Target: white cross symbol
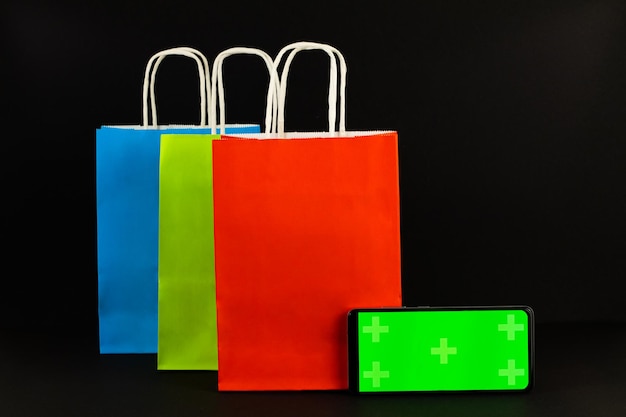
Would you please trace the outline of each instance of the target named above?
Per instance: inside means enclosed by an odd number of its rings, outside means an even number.
[[[363,371],[363,378],[372,378],[372,387],[376,388],[380,387],[380,378],[389,378],[389,371],[380,371],[380,362],[376,361],[372,361],[372,371]]]
[[[507,369],[499,369],[499,376],[506,376],[508,379],[508,385],[515,385],[515,378],[518,376],[524,376],[525,374],[524,369],[515,369],[515,360],[508,360],[508,365]]]
[[[389,333],[389,326],[381,326],[379,322],[379,316],[372,316],[372,326],[363,326],[362,333],[372,333],[372,342],[377,344],[380,340],[380,333]]]
[[[448,338],[440,338],[440,346],[431,348],[431,355],[440,355],[440,364],[448,364],[448,355],[457,354],[457,347],[448,347]]]
[[[507,332],[507,340],[510,341],[515,340],[516,331],[524,331],[524,324],[515,324],[515,316],[512,314],[507,314],[507,324],[498,324],[498,330]]]

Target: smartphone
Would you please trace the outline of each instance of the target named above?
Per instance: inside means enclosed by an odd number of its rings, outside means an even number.
[[[356,393],[443,392],[481,391],[517,392],[530,390],[533,384],[534,372],[534,311],[528,306],[457,306],[453,307],[406,307],[353,309],[348,313],[349,389]]]

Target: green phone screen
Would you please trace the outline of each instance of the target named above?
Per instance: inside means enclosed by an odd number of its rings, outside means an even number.
[[[514,309],[491,310],[481,309],[439,311],[405,309],[392,311],[361,311],[357,313],[357,334],[358,392],[504,390],[524,390],[529,388],[532,373],[530,333],[532,309]]]

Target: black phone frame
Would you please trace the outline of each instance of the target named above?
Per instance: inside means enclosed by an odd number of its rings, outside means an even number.
[[[496,306],[426,306],[408,307],[404,306],[398,307],[360,308],[351,309],[347,314],[348,342],[348,375],[349,391],[355,394],[366,395],[409,394],[470,393],[524,393],[530,391],[534,385],[535,371],[535,318],[534,311],[529,305],[500,305]],[[422,311],[467,311],[469,310],[522,310],[527,313],[528,319],[529,383],[524,389],[512,390],[448,390],[400,391],[384,391],[364,392],[359,390],[359,378],[360,372],[358,358],[358,313],[365,312],[399,312]]]

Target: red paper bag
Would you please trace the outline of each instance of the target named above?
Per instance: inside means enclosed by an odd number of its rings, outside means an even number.
[[[345,60],[334,47],[312,43],[298,43],[287,47],[276,57],[275,67],[286,50],[293,49],[283,69],[278,108],[278,134],[225,136],[213,143],[216,280],[218,326],[219,390],[318,390],[347,388],[347,313],[352,307],[401,306],[399,194],[397,132],[345,132],[345,106],[341,106],[340,132],[304,133],[284,133],[284,95],[288,65],[296,52],[306,49],[325,49],[331,57],[331,90],[329,103],[336,100],[336,65],[334,52],[342,65],[342,88],[345,88]],[[329,129],[334,129],[334,109],[329,109]]]

